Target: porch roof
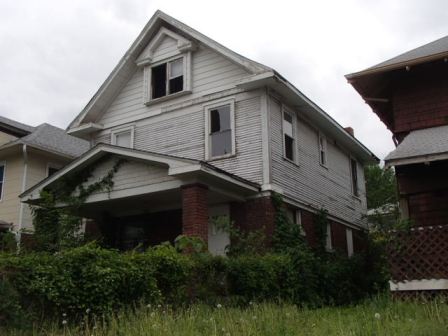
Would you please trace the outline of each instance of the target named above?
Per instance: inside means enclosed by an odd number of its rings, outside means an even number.
[[[40,191],[49,186],[59,179],[73,172],[80,170],[104,156],[110,154],[125,158],[128,158],[144,162],[160,164],[167,166],[168,175],[176,177],[201,176],[206,176],[223,183],[227,183],[235,187],[240,188],[250,193],[260,191],[260,186],[256,183],[252,182],[235,175],[216,167],[209,163],[199,160],[152,152],[133,149],[107,144],[99,144],[92,148],[81,156],[51,176],[45,179],[19,195],[22,202],[32,203],[40,198]]]
[[[417,130],[410,132],[394,151],[393,151],[385,158],[386,166],[394,166],[443,160],[448,159],[448,125]]]

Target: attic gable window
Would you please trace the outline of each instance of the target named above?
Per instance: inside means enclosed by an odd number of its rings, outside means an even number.
[[[357,161],[355,160],[356,159],[350,158],[350,170],[351,176],[352,192],[354,196],[359,196],[358,176],[357,169]]]
[[[184,75],[183,58],[178,58],[178,59],[152,67],[151,72],[152,77],[151,90],[151,95],[152,99],[156,99],[175,93],[183,91],[184,87]]]
[[[325,136],[323,134],[319,133],[319,160],[321,165],[326,166],[327,166],[327,140]]]
[[[132,127],[130,128],[124,129],[113,131],[112,130],[111,137],[111,144],[114,145],[122,147],[133,148],[134,136],[134,131]]]
[[[206,107],[206,132],[207,136],[206,145],[206,158],[211,159],[222,157],[226,157],[235,154],[234,115],[234,105],[233,101],[228,103],[220,104],[214,106]]]
[[[0,200],[4,199],[3,198],[3,193],[5,178],[5,163],[3,162],[1,163],[0,164]]]

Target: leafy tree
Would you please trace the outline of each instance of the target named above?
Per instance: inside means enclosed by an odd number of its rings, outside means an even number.
[[[391,169],[386,169],[382,168],[378,165],[365,166],[366,191],[367,195],[367,205],[368,209],[375,209],[388,204],[396,204],[398,200],[397,191],[397,186],[394,171]]]

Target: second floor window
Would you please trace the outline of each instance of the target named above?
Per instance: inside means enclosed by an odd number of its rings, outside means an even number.
[[[233,102],[219,106],[211,107],[206,110],[208,123],[208,152],[207,154],[208,158],[214,158],[231,155],[235,153],[234,142],[234,132],[233,128],[234,123],[233,116]]]
[[[111,138],[111,142],[112,144],[117,146],[124,147],[133,148],[133,134],[132,129],[126,129],[128,130],[117,131],[112,133]]]
[[[288,160],[294,161],[295,159],[295,155],[294,151],[295,145],[293,127],[293,116],[290,112],[284,111],[283,114],[283,129],[284,155]]]
[[[359,196],[358,176],[357,167],[357,163],[355,159],[351,158],[350,159],[350,167],[351,175],[352,191],[353,195],[358,196]]]
[[[152,77],[151,90],[152,90],[151,95],[152,99],[156,99],[175,93],[180,92],[184,90],[184,73],[183,58],[178,58],[178,59],[152,67],[151,72],[152,70],[151,79]]]
[[[0,165],[0,200],[3,199],[3,195],[4,191],[3,191],[5,175],[5,165],[6,164],[2,163]]]
[[[327,142],[326,137],[322,134],[319,133],[319,156],[320,164],[324,166],[328,165],[327,164]]]

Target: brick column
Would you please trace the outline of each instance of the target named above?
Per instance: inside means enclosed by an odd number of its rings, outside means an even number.
[[[248,232],[264,228],[266,235],[266,243],[270,245],[274,231],[275,211],[271,197],[265,196],[267,197],[261,197],[249,200],[243,203],[231,203],[231,218],[235,225],[237,227],[243,231]]]
[[[199,183],[182,186],[182,235],[195,236],[203,239],[207,244],[208,240],[208,217],[207,194],[208,187]]]

